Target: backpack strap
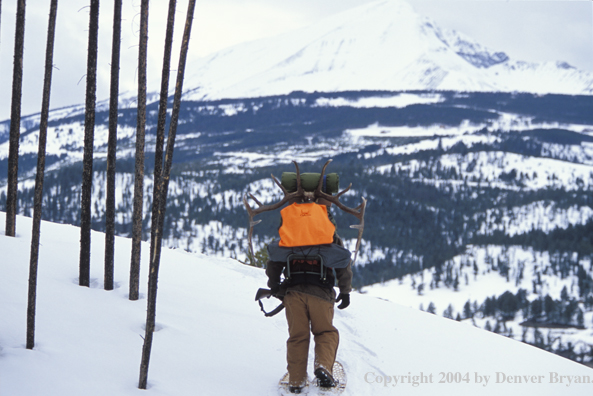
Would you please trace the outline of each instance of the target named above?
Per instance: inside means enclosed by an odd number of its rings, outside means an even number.
[[[284,309],[284,305],[282,303],[276,307],[276,308],[269,312],[266,311],[261,300],[264,298],[270,298],[272,295],[272,291],[268,289],[264,289],[260,288],[257,292],[255,298],[255,299],[259,304],[261,311],[264,313],[265,317],[270,317],[275,315],[280,312]]]
[[[302,284],[311,284],[326,288],[333,288],[334,278],[326,270],[331,268],[327,268],[324,264],[323,258],[319,255],[310,256],[312,255],[305,256],[296,254],[291,254],[287,259],[284,273],[285,277],[285,281],[288,286]],[[299,261],[307,262],[316,261],[319,265],[311,271],[303,270],[300,267],[298,271],[295,271],[290,267],[294,264]]]

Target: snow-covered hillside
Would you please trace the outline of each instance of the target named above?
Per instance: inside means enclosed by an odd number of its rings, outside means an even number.
[[[284,94],[299,90],[310,92],[333,92],[349,90],[432,90],[530,92],[539,93],[593,94],[593,73],[578,70],[564,62],[532,63],[511,59],[503,52],[490,50],[469,37],[457,32],[440,28],[432,21],[420,15],[404,0],[377,0],[324,19],[308,27],[274,37],[237,45],[210,55],[194,66],[195,74],[187,73],[184,99],[191,100],[251,97]]]
[[[138,395],[137,384],[146,306],[146,259],[142,263],[141,300],[132,302],[127,299],[130,241],[119,237],[116,241],[116,289],[110,292],[102,291],[103,234],[93,232],[91,288],[77,286],[79,230],[75,227],[43,222],[37,299],[36,346],[32,351],[24,349],[27,286],[31,220],[18,217],[16,238],[0,236],[2,254],[0,284],[0,394],[13,396]],[[336,323],[341,335],[338,359],[344,363],[348,376],[348,387],[344,395],[388,395],[402,391],[409,395],[455,394],[460,395],[522,395],[527,393],[542,395],[589,395],[593,385],[593,373],[589,368],[540,350],[473,327],[366,295],[354,294],[350,307],[343,311],[336,310]],[[256,289],[265,285],[263,270],[242,265],[233,260],[215,258],[173,250],[164,250],[160,274],[156,332],[153,347],[147,395],[276,395],[276,382],[285,370],[286,324],[282,314],[270,319],[264,318],[253,298]]]
[[[365,294],[460,320],[482,328],[488,328],[509,337],[533,344],[537,342],[536,337],[545,335],[552,349],[561,349],[561,345],[570,345],[578,353],[588,353],[593,341],[592,323],[593,315],[589,307],[590,301],[584,297],[584,285],[577,274],[584,278],[593,272],[591,258],[574,255],[551,254],[517,246],[471,246],[467,251],[444,264],[441,270],[429,269],[394,280],[364,288]],[[577,316],[579,309],[585,310],[580,320],[566,319],[566,326],[559,325],[552,312],[545,313],[547,325],[539,327],[532,324],[539,317],[533,311],[533,301],[546,299],[564,302],[567,307],[569,299],[574,302],[574,310],[571,315]],[[485,313],[488,298],[499,299],[503,292],[525,297],[524,307],[515,306],[514,312]]]

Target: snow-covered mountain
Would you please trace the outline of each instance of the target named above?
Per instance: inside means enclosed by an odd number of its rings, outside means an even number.
[[[102,291],[104,234],[92,232],[91,288],[77,286],[79,228],[42,222],[37,300],[36,347],[31,351],[24,348],[31,220],[19,216],[17,238],[0,236],[0,249],[3,253],[0,285],[0,394],[14,396],[136,395],[146,307],[147,259],[143,254],[140,301],[127,300],[131,241],[116,237],[115,291]],[[527,345],[460,323],[366,295],[353,294],[351,306],[344,311],[336,310],[335,323],[341,334],[338,358],[344,365],[348,376],[348,386],[344,395],[391,395],[395,392],[413,395],[453,394],[458,395],[556,395],[560,394],[589,395],[593,384],[593,372],[587,367]],[[149,372],[149,395],[258,395],[277,395],[276,383],[285,370],[286,321],[282,315],[265,319],[252,299],[257,288],[266,285],[263,270],[242,265],[235,261],[164,249],[160,273],[156,328]],[[4,221],[4,213],[0,213],[0,222]]]
[[[531,63],[509,58],[504,52],[490,50],[469,37],[451,30],[440,28],[431,20],[416,13],[410,5],[402,0],[378,0],[329,17],[308,27],[274,37],[237,45],[210,55],[191,67],[186,76],[184,100],[193,100],[250,97],[284,94],[299,90],[310,92],[331,92],[351,90],[432,90],[530,92],[539,93],[593,94],[593,73],[578,70],[564,62]]]

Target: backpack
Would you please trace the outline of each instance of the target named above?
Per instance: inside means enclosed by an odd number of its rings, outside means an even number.
[[[271,174],[273,180],[284,193],[284,197],[276,203],[265,205],[255,198],[251,193],[247,193],[243,198],[244,205],[249,215],[249,226],[248,237],[250,260],[254,258],[252,242],[253,227],[262,220],[254,220],[255,216],[263,212],[281,209],[284,205],[290,204],[281,211],[283,222],[279,230],[280,240],[278,249],[293,249],[309,246],[334,245],[335,226],[328,217],[326,205],[334,204],[340,209],[354,216],[359,220],[359,224],[349,226],[358,230],[358,235],[353,258],[348,262],[353,264],[356,259],[360,245],[364,226],[364,216],[366,205],[366,199],[362,198],[362,203],[355,208],[348,207],[339,201],[339,197],[350,189],[351,185],[339,192],[339,176],[335,173],[325,175],[325,169],[332,160],[328,160],[323,167],[321,173],[300,173],[298,164],[294,161],[296,172],[283,172],[281,181]],[[334,265],[335,256],[329,255],[323,264],[328,267]],[[252,208],[248,202],[249,198],[257,203],[258,208]]]

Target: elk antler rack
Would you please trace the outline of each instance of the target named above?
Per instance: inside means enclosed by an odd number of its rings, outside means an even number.
[[[254,220],[255,216],[261,213],[278,209],[287,203],[294,202],[315,202],[319,200],[334,204],[341,210],[354,216],[359,220],[359,224],[349,226],[358,230],[358,235],[353,258],[351,260],[351,265],[355,263],[360,246],[362,235],[364,228],[364,215],[367,201],[363,196],[362,203],[355,208],[350,208],[339,201],[339,197],[351,189],[352,183],[345,189],[336,194],[335,196],[322,191],[323,181],[326,168],[332,160],[330,159],[323,166],[318,185],[314,191],[305,191],[302,186],[299,167],[295,160],[293,162],[296,168],[296,175],[297,187],[296,191],[289,193],[277,178],[272,174],[271,176],[274,182],[280,187],[284,194],[282,200],[272,204],[264,205],[249,192],[243,197],[243,201],[249,216],[249,226],[248,237],[250,260],[254,259],[254,255],[252,243],[253,227],[262,220]],[[247,201],[249,197],[259,206],[256,208],[252,208]]]

